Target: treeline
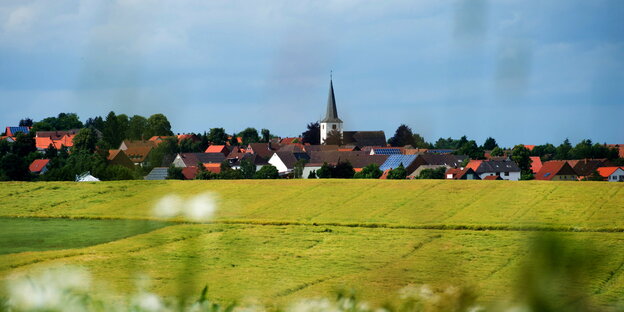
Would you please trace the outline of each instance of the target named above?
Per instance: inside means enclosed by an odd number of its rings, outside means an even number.
[[[490,151],[490,156],[511,156],[512,149],[500,147],[494,138],[489,137],[480,145],[474,140],[469,140],[465,135],[458,139],[448,138],[440,138],[434,143],[427,143],[424,138],[418,134],[414,134],[409,126],[402,124],[397,129],[394,135],[388,140],[388,144],[392,146],[399,147],[410,145],[415,148],[436,149],[448,149],[455,150],[454,154],[463,155],[467,155],[472,159],[484,159],[485,151]],[[595,143],[588,139],[584,140],[573,146],[567,138],[558,146],[548,143],[541,145],[537,145],[529,152],[531,156],[536,156],[540,157],[542,161],[555,160],[566,160],[591,158],[615,160],[619,157],[619,153],[617,149],[608,147],[605,144]]]

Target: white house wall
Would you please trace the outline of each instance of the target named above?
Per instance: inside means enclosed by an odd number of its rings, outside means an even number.
[[[303,170],[302,177],[303,179],[307,179],[309,175],[312,171],[317,171],[322,167],[320,166],[313,166],[307,167],[306,165]]]
[[[500,177],[504,180],[516,181],[520,180],[520,172],[509,172],[509,176],[505,176],[504,172],[500,172]],[[486,177],[489,176],[493,176],[498,175],[494,172],[486,172],[479,175],[479,176],[482,180]]]
[[[289,171],[289,169],[287,167],[275,152],[272,157],[269,159],[268,163],[272,165],[277,168],[278,172],[278,173],[282,174],[290,172]]]

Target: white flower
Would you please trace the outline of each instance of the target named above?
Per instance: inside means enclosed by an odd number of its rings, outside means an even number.
[[[160,297],[155,294],[146,292],[142,292],[135,296],[133,301],[135,306],[141,311],[164,311],[166,310],[165,306],[161,300]]]

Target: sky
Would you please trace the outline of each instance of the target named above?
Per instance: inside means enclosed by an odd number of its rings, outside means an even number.
[[[131,116],[163,113],[170,119],[174,133],[201,132],[217,126],[236,133],[247,127],[266,128],[278,136],[297,136],[306,129],[306,123],[321,120],[326,109],[330,74],[332,70],[338,112],[346,130],[384,130],[389,138],[402,122],[429,141],[465,135],[481,144],[490,135],[502,145],[560,143],[567,137],[574,143],[587,138],[595,142],[624,143],[624,0],[559,0],[539,1],[517,0],[399,0],[395,1],[315,0],[197,0],[193,1],[123,0],[98,1],[86,0],[1,0],[0,5],[0,126],[13,126],[27,116],[36,121],[63,112],[76,112],[84,122],[88,117],[105,116],[110,110]]]

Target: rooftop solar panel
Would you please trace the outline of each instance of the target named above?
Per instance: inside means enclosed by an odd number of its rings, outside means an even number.
[[[388,158],[380,168],[383,171],[396,168],[401,164],[405,167],[409,166],[412,162],[416,159],[417,155],[402,155],[398,154],[400,155],[390,155]]]

